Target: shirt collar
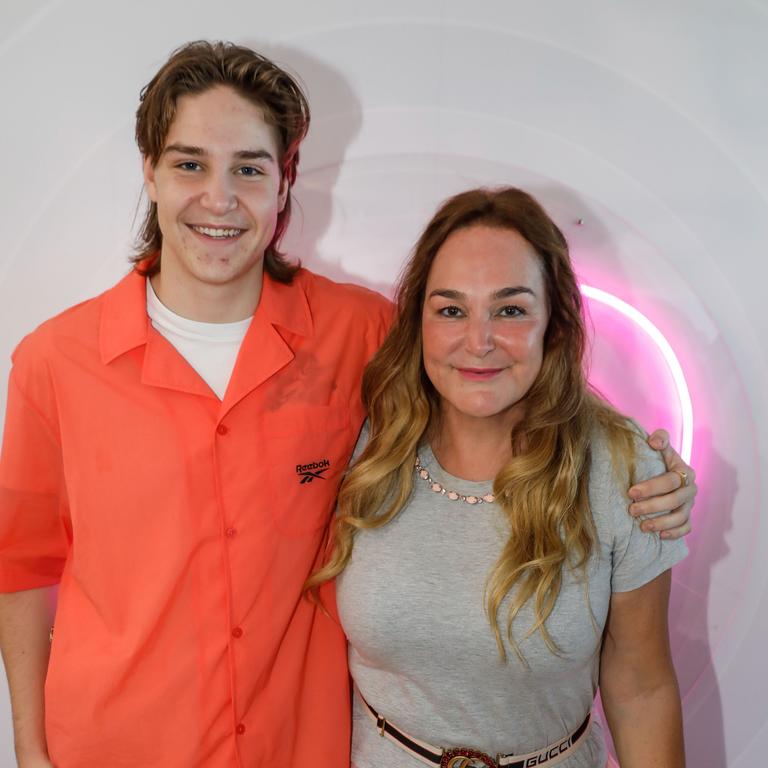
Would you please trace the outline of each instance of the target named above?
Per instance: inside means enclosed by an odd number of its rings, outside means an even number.
[[[99,341],[102,363],[109,364],[123,353],[147,343],[148,319],[146,311],[146,290],[145,277],[133,270],[112,288],[105,293],[103,303],[100,325]]]
[[[313,331],[313,324],[311,312],[307,297],[304,277],[307,273],[301,269],[295,276],[291,284],[286,284],[275,281],[265,273],[260,301],[254,316],[262,315],[265,321],[300,336],[307,337],[311,336]]]
[[[149,323],[146,310],[146,278],[133,269],[129,274],[104,294],[99,341],[102,361],[107,364],[128,351],[147,343]],[[260,300],[254,316],[297,335],[308,337],[313,333],[313,322],[305,288],[304,271],[300,270],[291,284],[278,283],[265,273]]]

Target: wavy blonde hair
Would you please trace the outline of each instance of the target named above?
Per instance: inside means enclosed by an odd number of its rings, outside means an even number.
[[[608,439],[617,473],[632,482],[635,432],[625,419],[588,387],[585,372],[586,336],[581,296],[563,234],[538,203],[523,190],[508,188],[471,190],[452,197],[441,206],[420,237],[397,285],[395,322],[384,343],[367,367],[363,379],[363,399],[369,415],[370,440],[347,474],[339,492],[339,513],[335,522],[333,548],[328,562],[307,581],[307,588],[315,592],[319,584],[338,575],[349,562],[357,530],[386,526],[404,507],[413,489],[415,455],[420,442],[434,429],[440,414],[440,399],[422,365],[422,315],[427,279],[435,256],[446,239],[457,230],[479,225],[516,231],[529,242],[538,255],[545,281],[550,315],[545,335],[542,368],[524,399],[525,414],[510,434],[512,457],[494,479],[494,494],[509,523],[509,536],[488,576],[484,598],[486,612],[502,658],[507,658],[498,618],[502,601],[510,594],[505,634],[519,659],[524,660],[511,625],[527,601],[532,600],[535,622],[528,634],[540,631],[549,649],[560,653],[545,625],[560,591],[564,566],[585,572],[596,538],[588,497],[591,437],[599,427]]]

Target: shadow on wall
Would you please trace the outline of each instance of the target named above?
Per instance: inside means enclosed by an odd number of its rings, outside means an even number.
[[[334,191],[348,148],[359,133],[362,126],[363,117],[360,103],[347,79],[342,74],[327,63],[310,55],[305,51],[284,46],[262,46],[254,44],[256,48],[298,77],[308,97],[312,114],[310,131],[301,149],[298,175],[293,190],[294,205],[291,224],[283,242],[283,248],[291,258],[299,258],[314,270],[338,282],[361,283],[385,295],[390,295],[390,286],[384,282],[378,284],[347,272],[340,266],[340,260],[333,260],[320,254],[319,244],[334,218],[339,216],[339,211],[334,211]]]
[[[730,359],[730,350],[719,335],[705,347],[703,338],[674,304],[659,304],[660,313],[677,331],[679,338],[696,339],[695,349],[681,349],[682,364],[691,367],[694,402],[701,413],[710,414],[710,421],[694,425],[692,462],[697,472],[698,496],[693,518],[693,531],[687,540],[691,555],[674,569],[669,614],[669,623],[672,651],[683,703],[687,764],[704,768],[724,768],[727,764],[722,701],[714,666],[713,655],[719,640],[728,630],[739,609],[738,595],[726,603],[723,591],[729,586],[721,577],[718,590],[712,591],[713,574],[718,563],[727,559],[731,568],[739,568],[738,574],[731,571],[729,581],[742,585],[749,576],[755,552],[742,550],[735,558],[727,542],[734,525],[734,512],[739,484],[737,469],[719,451],[709,424],[719,425],[717,402],[728,396],[710,376],[704,376],[697,361]],[[748,434],[748,425],[737,424],[735,434]],[[717,615],[710,616],[710,607],[717,609]]]
[[[715,564],[728,556],[727,532],[732,528],[732,515],[737,489],[736,469],[715,451],[712,435],[708,430],[699,430],[694,437],[696,463],[700,466],[699,495],[694,522],[696,530],[689,540],[691,555],[680,567],[681,575],[674,583],[669,615],[672,650],[683,700],[684,720],[691,720],[686,715],[694,691],[700,704],[696,716],[696,732],[689,727],[686,733],[686,752],[688,765],[719,768],[727,766],[721,698],[713,664],[713,657],[708,628],[713,624],[709,615],[711,579]]]

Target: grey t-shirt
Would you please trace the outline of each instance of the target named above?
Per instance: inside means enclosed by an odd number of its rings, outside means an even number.
[[[501,661],[483,605],[484,583],[506,537],[506,524],[496,504],[470,505],[435,494],[418,476],[410,502],[391,523],[376,530],[358,532],[349,566],[337,580],[337,600],[342,623],[349,641],[349,666],[356,686],[369,703],[389,721],[417,738],[440,747],[467,745],[492,754],[534,752],[576,730],[590,709],[597,689],[599,650],[611,593],[638,589],[688,554],[683,540],[669,541],[642,532],[628,512],[626,489],[618,486],[606,445],[594,440],[589,495],[599,540],[588,566],[588,600],[579,572],[566,571],[555,608],[547,621],[548,630],[562,651],[562,657],[552,654],[538,633],[523,639],[534,618],[530,604],[523,607],[513,630],[529,666],[523,666],[509,647],[507,664]],[[381,736],[354,696],[352,759],[355,768],[416,768],[423,763]],[[594,723],[585,741],[559,764],[563,768],[604,768],[606,753],[600,726]],[[491,483],[468,482],[444,472],[427,446],[419,454],[432,477],[448,489],[481,496],[491,491]],[[643,446],[638,450],[637,479],[641,480],[665,471],[658,454]],[[498,620],[504,633],[508,603],[502,605]]]

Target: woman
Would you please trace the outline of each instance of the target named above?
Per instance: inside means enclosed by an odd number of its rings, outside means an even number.
[[[366,371],[363,388],[370,423],[340,493],[334,548],[328,564],[310,581],[313,586],[336,576],[339,613],[350,643],[350,668],[356,686],[352,761],[356,768],[409,768],[422,764],[464,768],[561,764],[565,768],[603,768],[607,758],[602,736],[589,715],[599,679],[604,708],[622,767],[684,765],[679,694],[669,651],[666,620],[671,566],[687,554],[684,543],[643,534],[627,513],[626,487],[663,469],[637,428],[588,389],[583,368],[585,336],[581,299],[563,235],[538,204],[522,190],[509,189],[468,191],[447,201],[430,222],[404,272],[398,292],[398,316],[389,337]]]

